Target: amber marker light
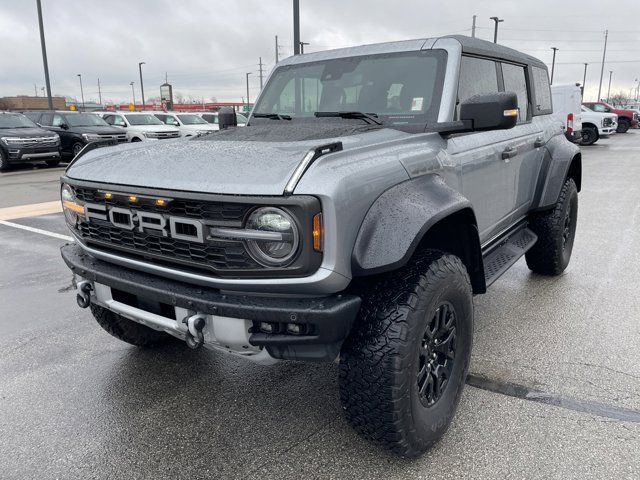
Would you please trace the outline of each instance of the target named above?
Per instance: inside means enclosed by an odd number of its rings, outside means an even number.
[[[108,200],[109,200],[113,198],[113,194],[110,192],[105,192],[104,194],[104,198]]]
[[[76,213],[80,215],[84,215],[85,213],[85,207],[74,202],[68,200],[64,200],[63,203],[64,208],[65,208]]]
[[[159,206],[166,206],[167,202],[165,199],[156,199],[155,202],[156,205]]]
[[[323,247],[323,231],[322,214],[318,212],[313,218],[313,228],[312,232],[313,242],[313,247],[315,251],[322,251]]]
[[[128,196],[129,203],[130,202],[134,203],[138,201],[138,197],[134,195],[132,195]]]

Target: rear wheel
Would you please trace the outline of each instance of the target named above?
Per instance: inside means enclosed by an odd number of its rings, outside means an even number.
[[[173,340],[172,336],[166,333],[154,330],[143,325],[127,319],[111,311],[97,305],[92,304],[90,308],[93,315],[100,326],[111,335],[123,341],[139,347],[151,347],[163,344]]]
[[[564,271],[568,265],[570,260],[576,231],[578,208],[578,198],[576,185],[573,179],[569,178],[565,183],[560,193],[559,199],[553,209],[545,212],[533,214],[530,218],[529,228],[537,234],[538,238],[537,242],[525,255],[528,267],[534,272],[545,275],[558,275]]]
[[[581,145],[591,145],[595,143],[599,138],[599,134],[597,128],[589,126],[584,126],[582,130],[582,138]]]
[[[629,130],[630,126],[630,122],[626,119],[620,119],[618,123],[617,132],[620,133],[625,133]]]
[[[347,420],[358,433],[403,456],[414,457],[423,453],[445,433],[454,415],[464,384],[469,364],[473,331],[473,314],[472,291],[466,268],[457,257],[436,251],[426,251],[401,270],[388,274],[368,287],[357,322],[342,349],[340,357],[340,396]]]

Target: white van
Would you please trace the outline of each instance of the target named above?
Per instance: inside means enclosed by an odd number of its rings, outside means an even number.
[[[159,120],[151,113],[137,112],[127,112],[116,111],[112,112],[97,112],[108,124],[125,128],[128,141],[133,142],[150,140],[173,139],[180,137],[180,131],[175,127],[166,125]]]
[[[581,107],[582,105],[582,93],[579,85],[574,84],[572,85],[552,85],[551,88],[553,103],[553,115],[562,123],[566,138],[575,143],[579,142],[582,137]]]

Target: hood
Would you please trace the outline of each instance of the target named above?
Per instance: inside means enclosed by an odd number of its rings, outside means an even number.
[[[37,137],[50,137],[54,135],[51,131],[36,127],[30,128],[0,128],[0,137],[18,137],[22,138]]]
[[[87,133],[107,135],[117,135],[125,133],[124,129],[118,127],[108,126],[76,126],[74,127],[70,127],[67,131],[80,134]]]
[[[127,129],[153,132],[157,131],[162,132],[179,132],[178,128],[173,126],[162,124],[157,125],[132,125]]]
[[[282,195],[286,184],[295,169],[309,150],[328,143],[341,141],[345,151],[384,143],[411,135],[397,130],[367,126],[354,126],[346,122],[344,126],[303,126],[294,124],[244,127],[222,131],[194,139],[185,140],[133,143],[90,151],[71,164],[67,171],[67,176],[74,179],[130,186],[225,194],[262,195]],[[330,158],[330,154],[315,161],[317,162]]]

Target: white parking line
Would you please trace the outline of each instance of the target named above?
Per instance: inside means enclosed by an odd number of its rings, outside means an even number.
[[[73,241],[73,238],[70,236],[60,234],[28,226],[6,221],[4,220],[0,220],[0,224],[5,226],[24,230],[35,233],[71,242]]]

